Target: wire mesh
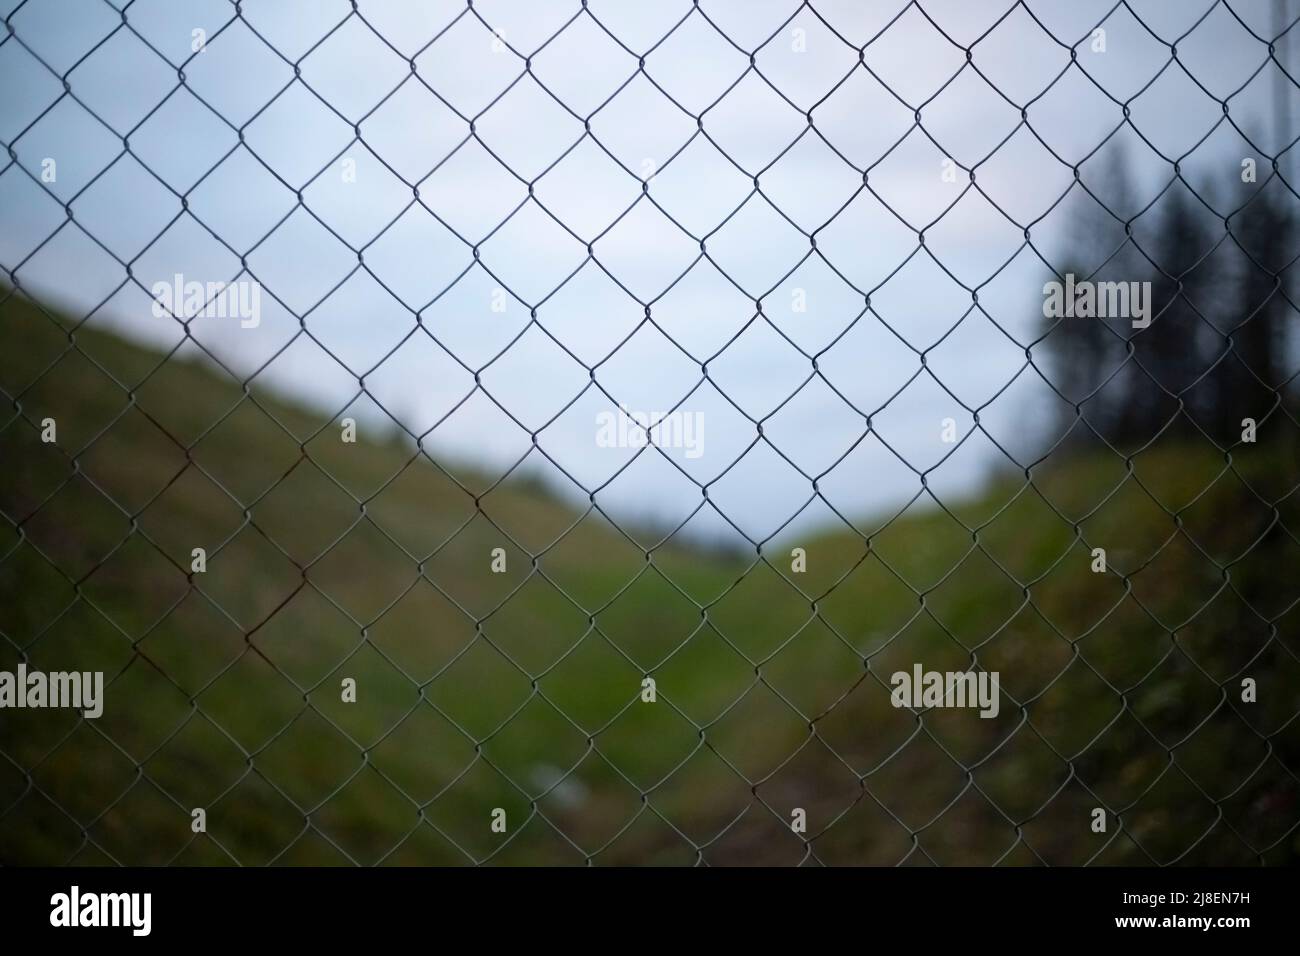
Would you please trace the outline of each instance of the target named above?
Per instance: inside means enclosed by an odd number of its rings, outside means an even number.
[[[1251,448],[1200,423],[1184,441],[1212,462],[1176,504],[1144,472],[1144,457],[1192,419],[1194,385],[1239,364],[1266,396],[1249,410],[1274,435],[1296,425],[1287,347],[1245,357],[1248,323],[1296,309],[1285,278],[1295,259],[1294,233],[1279,223],[1267,256],[1244,235],[1249,210],[1219,216],[1215,248],[1234,247],[1248,258],[1265,297],[1218,337],[1216,361],[1192,383],[1171,384],[1146,346],[1179,308],[1213,331],[1194,286],[1205,259],[1174,266],[1143,245],[1138,228],[1151,208],[1114,213],[1069,160],[1036,135],[1030,110],[1060,84],[1082,77],[1107,98],[1118,129],[1145,139],[1130,106],[1165,70],[1182,71],[1223,109],[1217,124],[1238,129],[1233,93],[1218,98],[1181,63],[1177,48],[1218,10],[1251,32],[1261,60],[1295,86],[1272,36],[1260,34],[1229,0],[1211,1],[1182,37],[1151,36],[1165,52],[1148,84],[1124,101],[1091,78],[1086,51],[1097,35],[1056,36],[1033,3],[1011,3],[973,43],[954,40],[924,2],[910,2],[864,43],[849,39],[819,2],[798,3],[756,47],[737,43],[699,0],[644,47],[619,36],[585,0],[535,48],[519,48],[482,4],[465,3],[415,53],[402,53],[366,3],[354,1],[302,50],[282,51],[241,2],[230,2],[206,47],[241,28],[293,73],[238,122],[188,82],[205,51],[164,53],[136,16],[140,3],[111,4],[103,39],[62,70],[24,35],[25,0],[9,10],[0,50],[20,48],[60,86],[55,98],[8,142],[0,176],[20,176],[55,200],[63,216],[37,245],[3,264],[6,305],[39,311],[60,343],[25,384],[6,381],[8,468],[21,477],[47,423],[40,387],[59,383],[70,357],[115,396],[111,415],[76,442],[56,441],[59,479],[26,496],[6,495],[5,602],[22,612],[4,626],[10,659],[30,665],[72,620],[124,653],[106,668],[106,709],[125,723],[74,718],[41,747],[6,734],[5,862],[605,862],[1153,863],[1294,860],[1300,817],[1295,656],[1294,474],[1272,490],[1241,462]],[[619,474],[590,487],[547,452],[548,428],[589,392],[619,405],[619,383],[600,372],[643,326],[656,328],[659,299],[710,267],[737,286],[709,245],[750,201],[769,203],[802,237],[807,249],[711,356],[682,351],[698,368],[698,386],[727,391],[712,368],[753,322],[770,324],[771,293],[806,260],[821,261],[862,303],[848,327],[877,323],[907,344],[916,365],[970,415],[972,426],[939,463],[982,434],[1010,466],[1004,502],[980,515],[935,494],[928,467],[893,449],[875,424],[907,384],[876,407],[858,407],[824,365],[839,341],[802,355],[806,377],[764,417],[732,403],[753,427],[740,456],[707,481],[649,442],[636,455],[659,456],[699,492],[688,517],[650,536],[597,497]],[[926,128],[926,108],[972,72],[1020,112],[1018,125],[982,159],[948,169],[1023,234],[1023,246],[1063,283],[1071,270],[1036,243],[1034,219],[1018,218],[981,186],[979,173],[1017,132],[1033,134],[1071,181],[1051,208],[1085,189],[1125,234],[1093,276],[1124,251],[1140,255],[1165,285],[1149,330],[1097,325],[1120,358],[1081,394],[1064,391],[1046,341],[1072,320],[1058,318],[1028,342],[1013,337],[979,301],[1011,259],[973,285],[952,272],[925,241],[958,204],[921,223],[894,212],[877,170],[909,136],[922,135],[945,157],[959,152]],[[88,228],[77,201],[129,156],[180,204],[153,239],[183,220],[197,224],[240,263],[225,283],[253,282],[300,326],[252,375],[232,369],[191,330],[195,316],[172,310],[183,337],[151,367],[130,373],[87,343],[92,316],[125,287],[155,298],[140,262]],[[355,275],[365,274],[412,315],[412,330],[474,377],[472,388],[428,429],[409,428],[369,383],[398,348],[359,371],[349,403],[309,425],[256,388],[256,378],[305,338],[333,356],[311,318]],[[893,277],[914,256],[927,257],[971,298],[953,328],[982,317],[1023,351],[1022,373],[1047,383],[1067,407],[1067,434],[1036,459],[1022,460],[980,421],[983,410],[950,391],[878,303]],[[540,427],[495,399],[486,372],[525,332],[483,362],[461,359],[424,316],[476,269],[486,273],[586,375],[581,389]],[[582,359],[545,325],[546,307],[578,270],[541,294],[511,288],[482,247],[523,210],[539,211],[586,248],[583,266],[599,268],[643,317],[603,360]],[[566,155],[584,144],[601,149],[638,191],[600,235],[653,205],[699,252],[655,297],[639,296],[598,248],[548,209],[538,189]],[[762,183],[782,156],[754,169],[710,135],[709,120],[743,80],[760,82],[807,121],[791,143],[818,137],[858,179],[838,210],[813,229],[788,216]],[[874,437],[915,477],[915,495],[892,516],[865,531],[823,492],[827,476],[792,462],[766,427],[781,408],[814,385],[832,390],[857,416],[843,453]],[[518,532],[514,498],[516,465],[477,484],[433,449],[442,424],[474,398],[490,401],[586,499],[543,538]],[[753,538],[730,520],[709,493],[752,447],[785,459],[855,547],[820,580],[791,565],[789,543],[826,565],[813,535]],[[889,708],[892,666],[908,672],[919,653],[893,657],[916,627],[929,627],[957,670],[988,671],[1003,637],[1023,637],[1001,661],[1003,714],[977,731],[936,707]],[[652,170],[629,168],[596,132],[600,111],[634,80],[646,82],[696,127],[686,144]],[[342,234],[313,209],[309,187],[361,148],[408,191],[401,210],[364,243]],[[171,75],[172,92],[127,129],[100,114],[78,86],[78,66],[127,34]],[[294,193],[293,209],[241,247],[204,222],[191,200],[238,153]],[[312,85],[310,57],[341,30],[363,30],[409,68],[366,114],[351,118]],[[55,237],[74,230],[115,261],[121,276],[99,304],[71,321],[24,288],[24,269]],[[60,196],[20,154],[25,136],[70,100],[121,148],[72,198]],[[423,209],[460,241],[462,268],[427,300],[411,302],[373,266],[381,241],[411,208]],[[565,153],[519,173],[481,131],[509,90],[528,79],[583,127]],[[286,97],[305,92],[349,128],[349,140],[301,183],[260,154],[248,129]],[[469,234],[420,187],[471,143],[493,157],[527,192],[484,236]],[[307,214],[351,255],[310,309],[289,303],[252,262],[293,214]],[[414,85],[455,113],[465,132],[424,175],[412,174],[365,137],[366,120]],[[236,139],[228,151],[191,144],[206,169],[185,191],[153,173],[136,134],[180,90],[196,98]],[[866,73],[914,116],[904,135],[868,163],[846,154],[817,129],[820,102]],[[872,195],[916,240],[877,286],[859,287],[817,240],[859,193]],[[689,228],[656,199],[655,182],[697,140],[753,181],[731,214],[706,231]],[[150,516],[169,512],[168,494],[198,479],[235,519],[203,546],[209,567],[242,563],[249,592],[285,568],[288,584],[263,606],[220,588]],[[451,30],[479,26],[512,65],[513,81],[473,113],[446,99],[418,61]],[[813,16],[855,60],[813,108],[797,107],[762,67],[763,50],[787,40],[796,16]],[[622,85],[592,110],[572,108],[535,63],[574,30],[593,28],[636,60]],[[702,110],[683,106],[647,57],[682,31],[704,27],[748,61],[732,84]],[[980,68],[978,53],[1011,15],[1028,16],[1069,61],[1030,101],[1008,98]],[[899,95],[869,62],[904,16],[920,16],[961,59],[952,77],[922,102]],[[229,391],[203,405],[202,427],[179,430],[147,392],[179,364],[182,347],[201,354]],[[413,474],[444,484],[463,510],[419,544],[384,520],[383,499]],[[360,399],[390,418],[395,435],[368,488],[340,477],[339,422]],[[96,478],[96,449],[132,457],[113,429],[141,418],[171,453],[164,478],[126,490]],[[386,619],[419,629],[422,617],[394,609],[422,594],[459,619],[453,651],[421,670],[383,638]],[[745,675],[709,714],[678,700],[671,669],[704,644],[727,647]],[[1129,493],[1157,513],[1149,555],[1088,568],[1111,539],[1088,523]],[[1147,382],[1162,401],[1155,432],[1139,443],[1115,440],[1101,399],[1128,376]],[[205,673],[158,638],[197,605],[236,641]],[[285,542],[315,520],[288,502],[304,472],[345,498],[349,518],[309,549]],[[1115,468],[1107,493],[1080,509],[1056,497],[1078,440]],[[129,554],[156,563],[134,616],[108,611],[97,583]],[[1001,516],[1033,507],[1029,521],[1059,534],[1051,554],[1032,570],[1008,558]],[[396,579],[364,612],[324,570],[363,533],[391,556],[386,565],[344,560],[350,587]],[[876,575],[851,601],[899,589],[907,599],[886,627],[827,611],[856,575]],[[715,512],[745,540],[745,552],[715,556],[673,538],[699,510]],[[592,576],[615,541],[640,563],[626,579],[574,583],[565,546],[594,549]],[[609,624],[623,596],[644,586],[687,616]],[[59,508],[73,488],[114,520],[107,547],[78,546],[90,526]],[[755,648],[727,622],[737,601],[780,623],[773,643]],[[512,572],[488,601],[465,599],[464,574],[490,575],[508,551]],[[1260,179],[1295,200],[1284,157],[1295,141],[1261,155]],[[564,631],[550,659],[537,664],[505,634]],[[621,626],[675,632],[657,654],[628,653]],[[267,459],[275,481],[241,488],[226,468],[242,457]],[[499,689],[477,688],[459,667],[482,653],[504,668]],[[967,581],[980,626],[953,627],[948,586]],[[724,587],[707,595],[688,582],[694,562],[720,562]],[[276,715],[240,727],[238,697],[278,699]],[[1148,141],[1174,184],[1199,197],[1183,156],[1167,156]],[[940,574],[920,574],[907,557],[952,540]],[[1201,533],[1234,522],[1249,540],[1226,554]],[[26,600],[37,577],[54,573],[64,599],[38,606]],[[1153,575],[1190,603],[1175,612],[1144,596]],[[263,443],[242,448],[221,436],[252,413]],[[500,692],[509,706],[481,721],[466,699]],[[339,680],[364,668],[388,668],[340,700]],[[850,662],[822,668],[813,629]],[[1258,677],[1271,709],[1242,698],[1241,680]],[[548,596],[519,621],[507,616],[536,587]],[[362,709],[378,696],[392,698],[358,725],[340,703]],[[1095,25],[1125,13],[1146,28],[1138,6],[1120,0]],[[672,716],[674,731],[640,721],[649,708]],[[172,706],[131,709],[160,686]],[[1161,562],[1186,551],[1209,575]],[[193,754],[177,768],[167,755],[194,735]],[[296,600],[317,609],[276,631]],[[1238,636],[1230,664],[1207,642]],[[593,643],[614,663],[580,663]],[[1258,585],[1250,554],[1277,574]],[[902,517],[916,501],[931,506],[928,519]],[[48,544],[48,520],[72,552]],[[581,704],[613,695],[608,711]],[[632,742],[611,743],[628,720]],[[11,327],[5,349],[25,350]]]

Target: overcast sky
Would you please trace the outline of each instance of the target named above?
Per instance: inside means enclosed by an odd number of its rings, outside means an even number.
[[[1118,9],[1091,0],[933,0],[705,1],[541,0],[449,2],[347,0],[244,0],[242,20],[224,0],[0,0],[12,34],[0,40],[0,138],[18,157],[0,172],[0,265],[29,291],[144,341],[171,348],[184,334],[176,321],[151,315],[148,287],[177,273],[204,282],[254,276],[263,286],[261,325],[198,318],[191,334],[240,377],[259,372],[254,384],[339,410],[364,386],[381,406],[443,455],[501,471],[528,453],[524,467],[583,500],[587,495],[535,450],[530,436],[586,489],[603,484],[638,451],[596,447],[596,415],[620,402],[632,410],[703,413],[703,455],[665,452],[693,480],[710,483],[709,499],[755,539],[777,530],[811,495],[811,475],[834,506],[853,517],[915,495],[922,471],[953,450],[939,439],[945,416],[969,432],[973,407],[991,436],[1018,457],[1042,447],[1053,401],[1023,354],[1040,321],[1045,264],[1061,255],[1071,223],[1072,164],[1104,196],[1108,153],[1122,149],[1143,200],[1169,182],[1174,158],[1228,209],[1248,198],[1239,163],[1276,149],[1275,72],[1266,51],[1276,4],[1265,0],[1149,0]],[[700,489],[651,448],[598,495],[613,512],[679,521],[701,502]],[[966,491],[1005,456],[978,431],[927,480],[940,497]],[[377,429],[383,417],[365,396],[349,413]],[[833,519],[816,501],[797,520],[805,526]],[[690,530],[713,534],[723,522],[706,511]],[[56,160],[56,181],[41,182],[43,160]]]

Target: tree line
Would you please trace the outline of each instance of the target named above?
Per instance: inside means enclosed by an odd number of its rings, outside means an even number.
[[[1260,183],[1242,188],[1220,203],[1227,190],[1210,182],[1194,184],[1177,175],[1155,197],[1138,202],[1124,155],[1116,151],[1097,184],[1078,197],[1072,209],[1073,227],[1056,281],[1070,275],[1093,282],[1149,283],[1150,325],[1137,329],[1127,316],[1044,318],[1047,377],[1061,395],[1065,442],[1073,447],[1107,444],[1130,453],[1161,436],[1206,435],[1225,449],[1240,443],[1249,418],[1261,429],[1265,420],[1281,419],[1283,403],[1294,410],[1296,310],[1291,277],[1298,252],[1294,210],[1297,199],[1280,177],[1261,170]]]

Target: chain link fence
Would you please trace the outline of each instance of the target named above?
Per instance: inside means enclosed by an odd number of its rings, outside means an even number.
[[[44,708],[15,681],[0,735],[0,857],[7,863],[621,863],[1293,863],[1300,852],[1297,484],[1294,201],[1285,6],[1206,0],[1170,35],[1141,4],[1120,1],[1065,34],[1062,3],[979,4],[980,26],[955,37],[951,4],[901,3],[865,30],[843,3],[677,4],[671,16],[595,2],[550,3],[532,36],[490,2],[428,8],[423,35],[397,28],[383,3],[304,4],[297,36],[269,28],[265,3],[44,5],[8,3],[0,66],[15,95],[4,126],[3,382],[0,590],[5,671],[103,672],[102,715]],[[580,148],[598,152],[632,196],[592,229],[547,206],[546,189]],[[641,166],[601,137],[601,113],[635,88],[687,125],[682,142]],[[725,214],[700,225],[656,190],[698,148],[746,181]],[[691,365],[693,381],[664,411],[636,418],[618,363],[655,364],[640,335],[655,330]],[[796,115],[787,146],[757,159],[711,125],[753,83]],[[908,120],[875,148],[846,148],[823,117],[838,92],[867,81]],[[796,353],[794,386],[760,375],[765,411],[734,392],[724,367],[750,329],[768,329]],[[989,395],[971,401],[943,365],[942,346],[971,329],[1017,354],[1015,371]],[[797,476],[796,507],[768,499],[763,534],[727,513],[727,479],[758,455]],[[1014,121],[974,151],[926,124],[966,82],[1000,98]],[[719,250],[758,205],[798,235],[799,253],[756,279]],[[578,129],[558,151],[492,135],[493,116],[526,84]],[[892,294],[911,262],[927,263],[965,298],[920,345]],[[648,292],[637,258],[601,249],[652,208],[692,254]],[[813,347],[790,327],[793,275],[815,265],[852,304],[828,338]],[[460,161],[504,168],[518,195],[475,230],[438,175]],[[815,143],[839,163],[823,216],[783,212],[782,162]],[[1191,137],[1177,154],[1147,136],[1141,102],[1163,77],[1190,80],[1218,114],[1204,130],[1176,103],[1157,118]],[[502,398],[492,377],[538,335],[547,342],[509,372],[513,386],[547,378],[548,362],[578,365],[579,384],[537,418]],[[692,501],[670,519],[606,504],[622,473],[651,459]],[[942,230],[980,197],[979,230],[1012,229],[1016,242],[977,275],[953,263]],[[372,130],[390,103],[417,94],[459,131],[416,152]],[[350,389],[329,407],[265,382],[309,345],[330,357]],[[402,406],[445,367],[418,363],[399,391],[376,386],[402,350],[419,346],[469,381],[433,416]],[[345,131],[323,161],[266,141],[259,131],[308,102]],[[504,461],[464,454],[491,426],[451,455],[438,442],[478,402],[526,441]],[[842,463],[868,445],[907,479],[889,503],[828,492]],[[108,49],[113,73],[165,75],[166,94],[129,118],[83,77]],[[812,468],[780,416],[812,393],[835,405],[833,454]],[[1018,134],[1041,144],[1038,165],[1013,169],[1010,183],[1065,178],[1029,213],[987,178]],[[192,172],[181,184],[141,142],[183,97],[219,132],[171,127]],[[1159,182],[1141,201],[1117,195],[1124,169],[1087,164],[1119,135],[1145,143]],[[529,215],[578,243],[579,260],[543,281],[512,266],[550,260],[546,242],[492,246]],[[701,63],[663,53],[688,33],[718,44],[739,68],[699,102],[682,102]],[[667,318],[673,294],[704,276],[741,301],[697,310],[693,324],[723,331],[702,349]],[[1085,88],[1107,130],[1071,157],[1036,131],[1037,114],[1082,111]],[[600,478],[575,469],[553,438],[593,398],[622,413],[584,424],[589,457],[623,453]],[[954,63],[945,80],[919,93],[873,59],[883,50],[906,66],[921,33]],[[1231,30],[1249,66],[1226,93],[1181,51]],[[307,298],[286,292],[278,273],[306,217],[344,252],[306,257]],[[470,108],[439,81],[469,46],[505,72]],[[504,336],[474,318],[454,333],[436,317],[441,303],[473,283],[491,314],[525,314]],[[292,199],[287,208],[215,222],[210,210],[268,173]],[[1150,45],[1145,80],[1115,96],[1100,64],[1122,36]],[[842,222],[905,236],[863,268],[837,255],[834,228]],[[199,259],[164,269],[149,251],[182,228],[222,247],[228,272]],[[379,174],[403,195],[394,212],[364,192],[337,201],[374,220],[357,234],[339,226],[331,192]],[[775,51],[848,66],[808,98],[767,62]],[[434,219],[454,240],[392,272],[413,214]],[[889,416],[915,382],[936,386],[953,415],[925,413],[891,434]],[[564,315],[599,315],[617,299],[634,320],[586,350]],[[692,401],[708,390],[740,421],[707,416],[711,472],[694,467]],[[250,364],[215,342],[263,333],[261,306],[293,327]],[[63,304],[38,277],[76,286],[93,255],[113,266],[88,303]],[[1045,220],[1086,194],[1085,237],[1063,254]],[[1250,84],[1273,84],[1272,141],[1234,107]],[[627,63],[621,80],[597,93],[584,64],[599,39]],[[1054,57],[1049,83],[1005,94],[1018,55]],[[984,442],[980,481],[945,492],[940,469]],[[1133,282],[1127,309],[1085,311],[1078,288]],[[111,315],[151,308],[171,340],[121,334]],[[375,342],[359,364],[323,332],[332,320]],[[909,175],[940,204],[918,218],[890,187]],[[1038,391],[997,428],[989,424],[1004,392],[1028,380]],[[894,346],[886,376],[856,334],[869,327]],[[93,43],[59,45],[59,16],[93,26]],[[1000,277],[1031,275],[1027,298],[1012,306],[996,294]],[[151,193],[114,180],[129,164],[167,200],[153,216]],[[608,297],[564,299],[566,289],[598,272]],[[375,59],[321,59],[343,35]],[[919,143],[932,150],[921,172],[889,165]],[[219,85],[195,81],[224,47],[231,58]],[[55,121],[75,131],[57,156],[41,138]],[[382,343],[378,315],[394,310],[410,325]],[[576,192],[601,186],[594,162],[579,166]],[[274,85],[251,67],[253,51],[277,62]],[[854,381],[879,377],[884,391],[865,402]],[[1241,137],[1235,152],[1208,146],[1215,131]],[[382,78],[383,90],[360,108],[353,94]],[[884,125],[863,100],[849,122]],[[777,247],[774,224],[744,254]],[[710,534],[686,533],[699,514],[715,520]],[[20,216],[18,192],[45,204]],[[1215,166],[1220,196],[1199,176]],[[124,205],[94,205],[111,188]]]

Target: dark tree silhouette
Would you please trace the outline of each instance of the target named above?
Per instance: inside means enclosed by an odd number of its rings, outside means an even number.
[[[1282,398],[1291,381],[1290,330],[1297,316],[1286,294],[1289,268],[1296,259],[1293,197],[1282,182],[1272,178],[1236,211],[1222,215],[1208,206],[1213,189],[1176,178],[1147,209],[1136,209],[1126,156],[1116,147],[1097,180],[1107,188],[1078,195],[1072,208],[1073,227],[1057,280],[1068,274],[1090,282],[1150,283],[1151,322],[1147,328],[1133,328],[1131,317],[1075,317],[1045,320],[1049,378],[1071,406],[1063,410],[1062,431],[1069,429],[1070,445],[1080,449],[1104,443],[1132,453],[1161,436],[1187,438],[1206,434],[1224,449],[1240,442],[1245,417],[1261,421]]]

